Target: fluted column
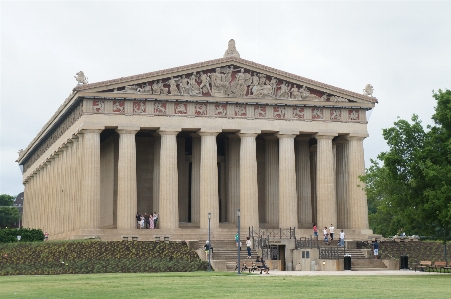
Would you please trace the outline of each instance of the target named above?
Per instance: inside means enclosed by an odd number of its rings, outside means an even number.
[[[188,180],[186,168],[185,155],[185,138],[177,138],[177,158],[178,180],[178,192],[179,212],[180,222],[188,222],[188,195],[187,180]]]
[[[310,148],[310,169],[311,182],[312,210],[312,221],[313,223],[317,223],[317,190],[316,192],[317,184],[317,179],[316,181],[317,173],[317,146],[316,144],[311,147]]]
[[[119,134],[119,148],[118,171],[118,186],[117,209],[117,229],[131,229],[136,228],[136,220],[135,216],[137,212],[137,186],[136,181],[137,177],[136,172],[136,147],[135,134],[139,131],[139,127],[133,126],[119,126],[117,130]]]
[[[341,137],[335,142],[336,146],[336,183],[337,205],[337,223],[335,227],[344,229],[348,229],[349,227],[348,223],[349,219],[348,212],[350,207],[347,202],[348,200],[348,145],[347,140]]]
[[[281,228],[298,227],[297,212],[297,204],[296,181],[295,162],[294,139],[296,135],[292,134],[278,134],[279,142],[279,227]]]
[[[227,165],[227,184],[228,182],[227,191],[227,205],[228,211],[227,215],[229,223],[237,223],[237,211],[240,207],[240,137],[234,134],[228,135]]]
[[[296,161],[295,165],[296,169],[296,184],[298,208],[298,222],[302,224],[302,227],[308,227],[312,226],[312,203],[311,188],[310,161],[309,142],[310,136],[299,136],[295,138],[295,151]]]
[[[154,137],[154,158],[153,179],[153,212],[157,212],[157,214],[159,210],[160,178],[160,163],[161,141],[161,137],[159,134],[155,134]]]
[[[219,132],[207,132],[199,131],[198,133],[201,137],[201,152],[200,175],[200,229],[207,229],[209,221],[208,218],[208,213],[211,213],[211,217],[210,224],[211,228],[219,228],[219,209],[218,186],[217,150],[216,137]]]
[[[363,141],[366,136],[347,136],[349,150],[348,165],[349,176],[348,177],[348,191],[349,197],[348,206],[350,207],[349,216],[349,224],[351,229],[369,229],[368,220],[368,211],[366,194],[364,190],[365,184],[359,180],[359,176],[365,174],[364,156]]]
[[[278,136],[270,135],[265,137],[265,208],[265,219],[260,219],[261,222],[266,222],[276,227],[279,223],[279,170],[279,141],[277,137]]]
[[[259,228],[258,201],[257,167],[256,152],[256,137],[259,133],[244,132],[237,134],[241,137],[240,156],[240,198],[241,220],[241,226],[243,229],[247,229],[252,226],[255,228]]]
[[[179,227],[178,198],[178,181],[177,158],[177,146],[176,137],[179,132],[178,130],[158,130],[161,137],[160,160],[160,179],[159,202],[159,219],[158,221],[161,229],[174,229]]]
[[[336,223],[336,210],[335,185],[334,160],[332,146],[332,140],[335,136],[327,135],[316,135],[315,137],[318,143],[317,154],[317,204],[317,226],[320,228],[330,225],[332,223]]]
[[[97,229],[100,225],[100,134],[103,129],[85,129],[83,132],[83,157],[84,161],[83,191],[82,203],[83,207],[81,216],[83,220],[82,223],[82,228],[89,229]]]
[[[191,222],[196,224],[200,224],[200,174],[201,152],[201,137],[197,134],[191,134],[192,138],[192,164],[191,197]]]

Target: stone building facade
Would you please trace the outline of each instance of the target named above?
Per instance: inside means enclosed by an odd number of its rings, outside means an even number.
[[[59,238],[71,238],[86,230],[101,232],[122,232],[136,229],[135,213],[159,213],[159,230],[176,231],[185,228],[202,231],[210,224],[211,228],[236,230],[237,209],[241,210],[241,228],[293,228],[310,233],[313,222],[322,228],[333,223],[337,229],[349,229],[361,234],[369,233],[366,195],[358,178],[364,171],[364,157],[363,140],[368,136],[366,113],[378,102],[367,88],[363,95],[301,77],[240,58],[232,40],[223,58],[159,71],[90,84],[81,72],[77,74],[78,85],[26,149],[20,151],[18,162],[22,166],[25,194],[23,227],[40,228]]]

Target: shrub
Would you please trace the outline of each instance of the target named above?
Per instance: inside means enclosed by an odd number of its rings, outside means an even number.
[[[18,242],[17,236],[21,236],[21,238],[20,242],[40,242],[44,241],[44,234],[41,229],[19,228],[21,229],[1,229],[0,232],[0,243],[9,243]]]

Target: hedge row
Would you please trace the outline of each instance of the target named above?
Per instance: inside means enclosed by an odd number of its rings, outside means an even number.
[[[0,244],[0,275],[28,275],[94,273],[126,273],[149,272],[185,272],[207,270],[208,263],[200,260],[196,252],[188,248],[187,243],[165,242],[131,242],[123,241],[113,242],[91,241],[60,241],[58,242],[26,243]]]
[[[36,229],[23,228],[19,229],[0,229],[0,243],[11,243],[18,242],[17,236],[21,236],[21,238],[20,242],[40,242],[44,241],[44,234],[41,229]]]

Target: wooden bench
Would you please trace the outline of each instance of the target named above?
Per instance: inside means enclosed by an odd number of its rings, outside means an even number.
[[[430,269],[437,269],[441,270],[441,268],[446,266],[446,262],[438,261],[436,261],[433,266],[430,267]]]
[[[415,266],[415,273],[418,267],[419,271],[423,271],[427,270],[429,271],[430,267],[431,269],[432,263],[431,261],[420,261],[420,263],[419,264]]]

